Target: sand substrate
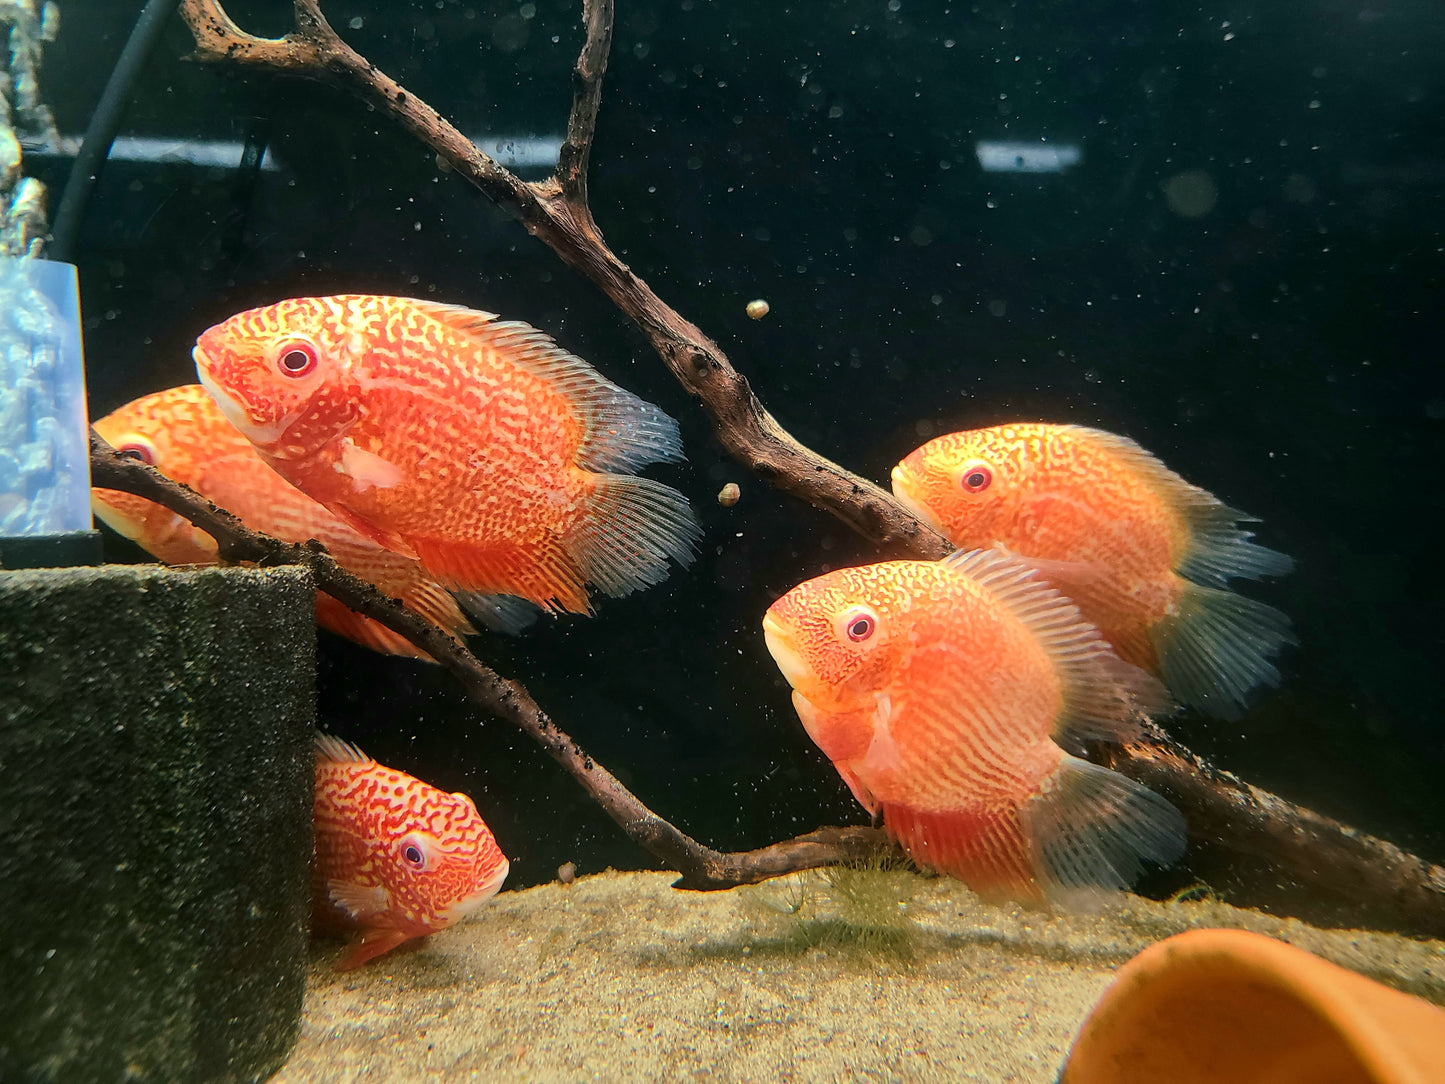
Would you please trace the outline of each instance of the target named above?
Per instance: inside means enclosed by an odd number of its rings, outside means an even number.
[[[956,882],[888,870],[829,877],[816,873],[725,892],[702,894],[673,891],[667,873],[609,873],[502,894],[470,921],[348,974],[332,969],[344,950],[335,944],[314,948],[301,1039],[277,1082],[484,1080],[551,1081],[925,1081],[1052,1082],[1080,1023],[1119,965],[1151,942],[1196,926],[1244,927],[1269,934],[1402,989],[1445,1004],[1445,944],[1361,931],[1326,931],[1213,902],[1157,903],[1133,897],[1094,915],[1053,915],[985,904]]]

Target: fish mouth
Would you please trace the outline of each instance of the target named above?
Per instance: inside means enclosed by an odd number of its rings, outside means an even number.
[[[268,448],[280,439],[295,419],[293,415],[272,426],[264,426],[254,420],[247,409],[212,378],[209,372],[212,362],[201,346],[197,345],[193,350],[199,381],[229,422],[251,442],[263,448]]]
[[[812,669],[790,642],[786,630],[770,614],[765,614],[762,624],[766,646],[789,685],[795,689],[812,678]]]
[[[898,503],[922,522],[936,531],[942,531],[941,524],[934,514],[917,500],[909,490],[906,478],[899,467],[894,467],[891,473],[891,485],[893,494]]]
[[[467,917],[476,911],[499,891],[509,871],[509,861],[504,858],[496,869],[473,893],[442,911],[440,916],[446,924],[450,925]]]

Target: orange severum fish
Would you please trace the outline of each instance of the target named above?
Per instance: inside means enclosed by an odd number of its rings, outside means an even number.
[[[364,533],[396,552],[416,558],[444,583],[470,591],[516,595],[553,609],[588,613],[587,582],[614,596],[657,582],[667,575],[668,559],[687,564],[699,532],[684,496],[665,484],[623,473],[650,462],[683,458],[676,423],[658,409],[617,386],[530,326],[458,307],[405,298],[348,295],[293,299],[239,314],[202,334],[193,354],[203,383],[229,418],[279,473]]]
[[[121,452],[137,458],[231,512],[252,529],[292,542],[321,541],[341,565],[459,637],[475,632],[449,593],[422,571],[417,561],[394,554],[353,530],[268,467],[199,385],[186,385],[139,398],[94,423],[98,433]],[[167,564],[213,564],[218,561],[216,541],[180,516],[155,503],[125,492],[94,488],[92,501],[96,516]],[[410,642],[386,627],[351,610],[324,592],[317,592],[317,623],[362,645],[384,653],[426,658]]]
[[[1126,778],[1068,753],[1086,739],[1128,740],[1137,736],[1141,714],[1166,708],[1168,699],[1157,680],[1118,659],[1075,606],[1014,557],[986,550],[957,554],[943,562],[897,561],[835,571],[797,586],[770,607],[763,622],[768,648],[793,689],[792,700],[804,727],[861,802],[917,862],[958,877],[983,896],[1031,901],[1073,901],[1097,891],[1124,889],[1136,879],[1143,859],[1169,865],[1183,854],[1185,822],[1173,805]]]
[[[1293,567],[1289,557],[1250,542],[1252,534],[1238,526],[1251,520],[1182,478],[1128,438],[1079,426],[1019,423],[955,433],[933,439],[907,456],[892,472],[892,488],[899,501],[962,548],[1001,546],[1026,559],[1077,603],[1123,659],[1159,675],[1179,701],[1228,719],[1242,713],[1252,687],[1279,682],[1271,656],[1294,639],[1285,614],[1226,589],[1229,578],[1281,575]]]
[[[380,765],[352,746],[330,735],[318,735],[314,816],[313,914],[318,928],[338,925],[360,930],[362,936],[338,970],[350,970],[410,940],[440,931],[470,914],[498,892],[510,866],[470,798],[460,793],[447,794],[409,775]]]

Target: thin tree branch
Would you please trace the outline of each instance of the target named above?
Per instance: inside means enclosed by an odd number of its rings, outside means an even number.
[[[728,854],[705,847],[651,810],[553,723],[520,682],[499,677],[447,632],[340,566],[318,541],[297,545],[251,530],[228,512],[135,459],[120,455],[92,428],[90,459],[93,486],[128,492],[160,504],[214,537],[224,560],[262,565],[303,565],[311,571],[318,587],[345,605],[399,633],[447,669],[475,702],[492,714],[511,723],[536,742],[579,783],[629,837],[666,867],[680,872],[679,888],[712,889],[757,882],[785,873],[852,860],[893,849],[881,832],[866,828],[826,828],[755,851]]]
[[[602,290],[648,336],[662,360],[711,417],[716,437],[732,456],[769,483],[830,513],[876,544],[932,559],[952,549],[945,539],[899,506],[886,491],[798,443],[766,410],[717,344],[665,303],[606,246],[587,205],[586,171],[612,28],[612,0],[583,0],[587,37],[574,71],[574,99],[557,175],[536,184],[523,182],[478,149],[432,108],[414,97],[344,44],[321,16],[315,0],[296,0],[296,30],[281,39],[256,39],[237,29],[216,0],[181,0],[181,13],[194,32],[199,59],[257,65],[338,85],[398,122]],[[1288,869],[1301,884],[1352,903],[1355,917],[1390,928],[1436,936],[1445,935],[1445,870],[1211,768],[1181,746],[1161,738],[1111,750],[1114,768],[1171,796],[1190,822],[1193,852],[1262,855]],[[644,848],[683,871],[680,887],[722,887],[872,852],[883,844],[869,829],[827,829],[758,851],[728,856],[702,847],[642,805],[608,774],[603,788],[592,784],[600,770],[556,730],[519,686],[496,677],[449,637],[433,629],[447,646],[416,638],[393,610],[353,607],[400,632],[452,670],[476,698],[538,739]],[[336,595],[349,606],[359,594]]]
[[[339,86],[394,120],[441,156],[461,176],[519,219],[525,228],[600,287],[649,338],[660,357],[687,391],[700,400],[713,422],[716,437],[730,454],[772,485],[830,513],[873,542],[927,558],[944,557],[951,549],[946,540],[898,505],[886,491],[799,443],[768,413],[718,345],[659,298],[607,247],[586,205],[571,198],[586,188],[556,176],[535,184],[522,181],[478,148],[426,103],[412,95],[346,45],[323,18],[314,0],[296,0],[297,28],[281,39],[260,39],[238,30],[218,0],[182,0],[180,11],[196,37],[196,58],[258,66]],[[574,103],[568,137],[578,149],[570,154],[568,169],[585,167],[595,113],[592,97],[600,93],[605,51],[611,39],[611,0],[597,0],[587,9],[588,35],[573,78],[583,101]]]

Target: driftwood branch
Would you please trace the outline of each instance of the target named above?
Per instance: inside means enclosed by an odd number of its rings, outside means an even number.
[[[568,772],[630,837],[668,868],[680,871],[679,888],[710,889],[759,882],[779,874],[858,859],[891,847],[881,832],[870,828],[826,828],[751,852],[725,853],[703,846],[651,810],[553,723],[520,682],[499,676],[443,629],[338,565],[318,541],[304,545],[288,543],[245,527],[240,520],[185,486],[170,480],[150,467],[118,453],[92,429],[90,436],[92,485],[142,496],[180,515],[215,538],[222,559],[261,565],[303,565],[310,570],[319,588],[347,606],[402,635],[449,671],[472,699],[493,715],[508,721],[541,746],[548,755]]]
[[[945,539],[899,506],[886,491],[800,444],[768,413],[718,345],[663,301],[610,250],[593,220],[587,198],[587,168],[612,32],[612,0],[584,0],[586,39],[574,70],[572,108],[556,175],[542,182],[525,183],[484,153],[426,103],[414,97],[345,44],[324,19],[315,0],[295,0],[295,30],[280,39],[256,38],[237,28],[217,0],[182,0],[181,12],[195,36],[197,59],[257,66],[338,86],[392,118],[601,289],[648,337],[663,362],[710,416],[716,438],[733,457],[772,485],[830,513],[877,545],[924,558],[943,557],[951,548]],[[1193,855],[1261,856],[1287,872],[1307,891],[1349,902],[1353,919],[1416,933],[1445,936],[1445,870],[1211,768],[1182,747],[1161,738],[1109,751],[1114,768],[1170,796],[1190,820]],[[683,871],[680,887],[721,887],[874,853],[887,843],[872,829],[827,829],[758,851],[725,855],[701,846],[651,812],[561,734],[518,684],[500,679],[441,630],[416,628],[419,619],[360,584],[339,580],[334,563],[306,550],[293,557],[311,564],[323,589],[412,640],[452,671],[478,702],[525,730],[586,787],[631,837],[661,860]],[[168,494],[180,515],[191,496]]]

